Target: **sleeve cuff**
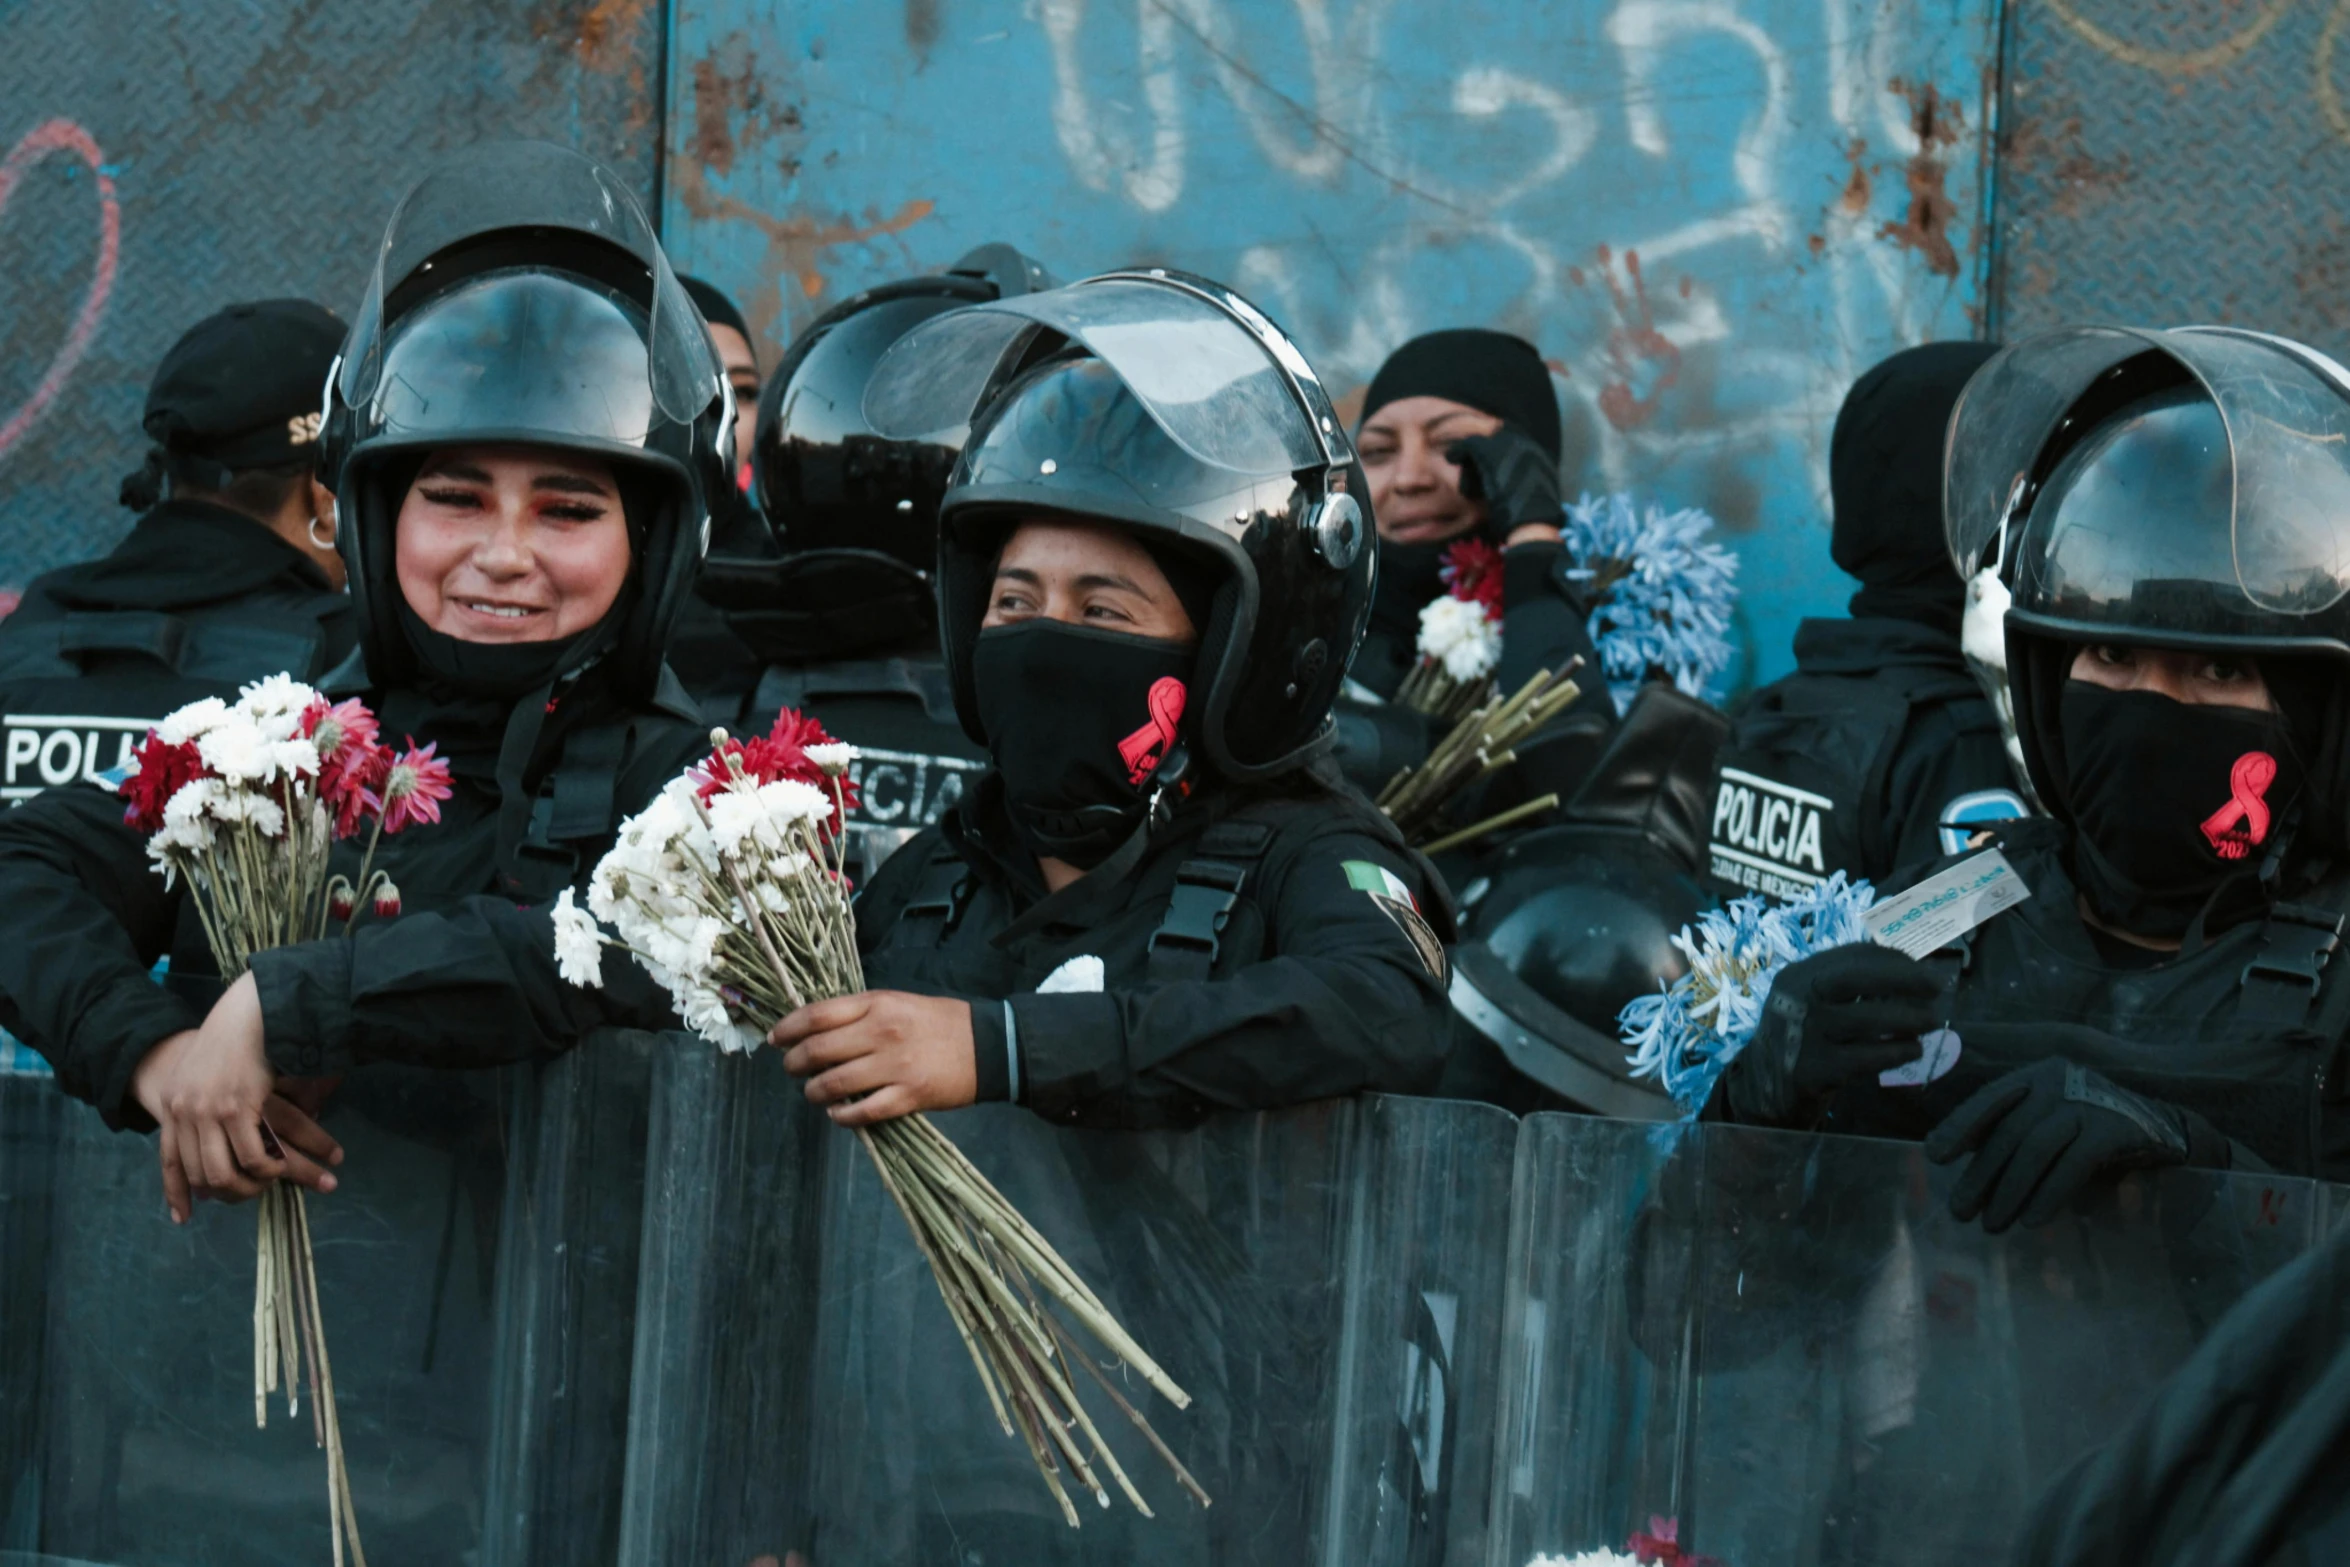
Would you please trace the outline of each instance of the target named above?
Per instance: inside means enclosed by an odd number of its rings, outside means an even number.
[[[79,1028],[86,1036],[127,1041],[105,1067],[102,1077],[89,1087],[94,1090],[93,1104],[109,1127],[142,1134],[155,1126],[132,1092],[132,1081],[146,1054],[171,1035],[200,1026],[204,1017],[187,1000],[144,980],[135,986],[125,984],[120,994],[86,1018]]]
[[[332,939],[255,953],[250,964],[263,1014],[265,1054],[273,1067],[282,1074],[297,1077],[332,1076],[349,1070],[356,1062],[346,1036],[350,1009],[352,942]]]
[[[1020,1102],[1017,1024],[1009,1000],[973,999],[970,1003],[976,1085],[975,1096],[978,1102]]]

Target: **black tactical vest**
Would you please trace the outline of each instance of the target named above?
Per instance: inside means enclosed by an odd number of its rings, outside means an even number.
[[[2344,1086],[2337,1056],[2350,1026],[2350,961],[2337,956],[2350,898],[2350,876],[2337,876],[2274,907],[2268,916],[2225,930],[2191,953],[2145,968],[2114,968],[2099,959],[2079,920],[2074,889],[2061,864],[2064,828],[2037,819],[2001,828],[1999,845],[2034,896],[1988,921],[1933,962],[1950,970],[1949,1028],[1959,1036],[1960,1055],[1946,1077],[1919,1089],[1870,1088],[1841,1094],[1829,1129],[1872,1135],[1921,1136],[1969,1095],[2007,1070],[2064,1054],[2136,1091],[2196,1111],[2279,1171],[2337,1179],[2345,1172],[2326,1169],[2327,1121],[2339,1112]]]
[[[97,777],[123,765],[146,731],[174,709],[207,696],[234,697],[240,685],[280,672],[314,683],[332,651],[328,621],[347,613],[342,596],[291,590],[253,595],[191,610],[72,610],[0,622],[0,800],[15,804],[49,787]]]
[[[970,865],[944,837],[927,840],[927,860],[910,896],[868,960],[869,975],[886,971],[889,986],[926,985],[955,993],[1000,996],[1035,987],[1056,965],[1082,955],[1101,959],[1106,990],[1209,980],[1263,961],[1269,924],[1257,896],[1273,871],[1306,843],[1335,828],[1363,833],[1401,852],[1410,852],[1388,818],[1372,809],[1332,799],[1258,798],[1214,816],[1179,840],[1150,843],[1117,907],[1061,940],[1051,928],[1030,929],[1025,918],[970,929],[965,921],[980,883]],[[1439,878],[1430,873],[1425,917],[1441,942],[1454,939],[1453,913]]]
[[[1971,675],[1911,665],[1889,667],[1870,680],[1799,672],[1762,689],[1737,713],[1718,759],[1708,852],[1710,886],[1725,899],[1755,891],[1774,898],[1792,897],[1837,870],[1859,877],[1891,856],[1893,825],[1881,821],[1887,777],[1914,710],[1981,698]]]

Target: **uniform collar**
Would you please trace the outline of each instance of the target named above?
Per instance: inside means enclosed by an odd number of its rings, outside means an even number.
[[[104,558],[58,572],[50,584],[49,595],[71,609],[184,609],[235,598],[275,583],[326,593],[334,592],[320,568],[262,523],[230,508],[200,501],[175,499],[162,502],[141,516],[128,537]]]
[[[1956,637],[1915,621],[1882,617],[1844,618],[1808,618],[1800,622],[1793,644],[1798,670],[1807,674],[1866,675],[1888,666],[1927,667],[1964,674],[1968,669]]]

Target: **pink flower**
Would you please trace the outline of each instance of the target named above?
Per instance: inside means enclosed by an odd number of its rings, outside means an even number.
[[[386,877],[377,883],[373,899],[373,913],[380,919],[390,919],[398,916],[401,911],[401,895],[395,884]]]
[[[414,822],[438,823],[440,816],[439,803],[450,798],[453,791],[449,765],[437,757],[434,743],[417,749],[412,737],[407,738],[408,749],[390,763],[380,791],[383,831],[387,834],[396,833]]]
[[[333,814],[333,834],[339,839],[352,837],[369,816],[382,809],[379,794],[393,761],[390,749],[379,744],[377,718],[357,698],[330,706],[321,697],[303,713],[299,732],[317,743],[321,760],[318,782],[319,796]]]

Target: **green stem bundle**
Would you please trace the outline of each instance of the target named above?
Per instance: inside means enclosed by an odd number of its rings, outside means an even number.
[[[1581,694],[1572,677],[1582,662],[1578,657],[1560,672],[1538,671],[1515,695],[1500,701],[1489,697],[1459,720],[1419,765],[1399,771],[1382,789],[1375,802],[1410,840],[1430,852],[1452,848],[1558,804],[1555,794],[1531,801],[1453,832],[1437,835],[1444,810],[1462,790],[1516,760],[1515,747],[1564,712]]]
[[[1141,1431],[1187,1493],[1203,1508],[1210,1498],[1140,1414],[1077,1347],[1053,1306],[1181,1410],[1190,1398],[1120,1325],[1107,1307],[1023,1216],[925,1115],[917,1113],[858,1129],[858,1138],[928,1264],[1002,1430],[1021,1438],[1071,1528],[1081,1520],[1062,1477],[1071,1476],[1102,1507],[1111,1504],[1103,1472],[1144,1516],[1154,1516],[1076,1395],[1073,1366],[1082,1366]],[[818,890],[795,888],[779,910],[755,896],[731,856],[693,865],[706,893],[716,893],[741,911],[744,921],[721,942],[719,957],[752,1020],[763,1032],[800,1005],[865,989],[845,880],[845,845],[840,834],[812,823],[802,829],[802,847],[818,866],[792,879]],[[831,785],[837,809],[842,793],[836,776]],[[723,731],[712,738],[725,757]]]

